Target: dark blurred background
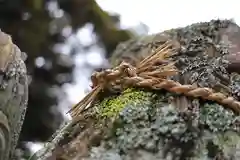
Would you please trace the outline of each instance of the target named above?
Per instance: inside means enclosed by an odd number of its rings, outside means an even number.
[[[119,43],[129,39],[135,33],[119,28],[119,16],[108,13],[102,10],[94,0],[0,0],[0,29],[11,35],[14,42],[22,51],[27,53],[28,57],[26,61],[28,72],[31,78],[31,82],[29,88],[29,97],[28,108],[18,147],[26,151],[20,155],[24,157],[30,156],[26,146],[26,142],[46,142],[63,121],[65,120],[63,110],[71,105],[66,98],[66,84],[72,84],[76,83],[76,79],[81,78],[85,74],[75,75],[80,72],[76,66],[76,59],[80,60],[85,57],[77,55],[86,53],[93,48],[99,47],[102,50],[95,50],[94,53],[99,51],[103,57],[107,58]],[[100,65],[94,65],[91,63],[84,63],[85,71],[88,67],[89,76],[94,70],[102,67],[102,64],[108,64],[102,60]],[[84,37],[78,31],[87,26],[91,33]],[[95,39],[88,43],[81,43],[86,38]],[[61,109],[61,106],[68,106],[64,109]]]

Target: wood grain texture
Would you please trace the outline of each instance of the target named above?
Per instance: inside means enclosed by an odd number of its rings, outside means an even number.
[[[26,67],[22,58],[20,49],[16,45],[12,43],[11,37],[4,32],[0,31],[0,89],[0,142],[0,155],[0,160],[7,160],[9,159],[14,160],[14,153],[18,140],[21,129],[24,119],[27,105],[28,95],[28,87],[27,72]]]

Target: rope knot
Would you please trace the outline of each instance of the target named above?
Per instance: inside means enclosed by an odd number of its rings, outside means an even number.
[[[120,65],[121,70],[122,68],[123,76],[132,77],[138,76],[137,75],[136,68],[131,65],[131,64],[124,62],[123,61]]]
[[[100,72],[95,72],[91,77],[92,83],[92,88],[97,87],[95,86],[101,85],[103,89],[104,88],[108,87],[109,85],[113,85],[120,82],[123,77],[133,77],[137,76],[136,70],[137,69],[130,64],[125,62],[122,62],[119,66],[113,69],[108,69],[104,71]]]

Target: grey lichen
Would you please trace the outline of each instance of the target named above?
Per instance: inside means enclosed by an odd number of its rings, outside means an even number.
[[[231,82],[232,82],[230,87],[232,91],[233,95],[236,99],[240,100],[240,75],[235,73],[233,73],[231,77]]]
[[[123,123],[123,127],[116,130],[115,136],[115,147],[119,149],[122,153],[128,153],[129,150],[140,149],[159,154],[164,158],[166,153],[171,152],[175,154],[180,154],[186,151],[185,144],[193,144],[195,139],[199,136],[199,130],[190,125],[184,120],[184,116],[180,115],[174,106],[170,105],[166,102],[161,102],[157,103],[154,100],[154,103],[143,103],[136,106],[132,105],[130,106],[126,106],[124,110],[120,114],[119,122]]]
[[[179,112],[173,104],[168,103],[168,99],[164,99],[165,95],[160,93],[158,99],[154,98],[150,101],[143,101],[137,104],[125,105],[124,109],[120,112],[118,117],[115,122],[116,128],[115,132],[102,142],[103,145],[98,148],[94,148],[95,151],[90,153],[93,157],[98,149],[102,150],[104,148],[105,152],[97,152],[98,156],[110,152],[116,156],[125,159],[134,159],[132,153],[133,151],[140,152],[145,152],[155,159],[187,159],[191,158],[196,159],[210,159],[219,156],[240,158],[237,152],[231,152],[234,150],[239,150],[240,142],[240,133],[235,129],[239,129],[240,126],[234,129],[231,127],[235,124],[237,116],[232,113],[232,111],[226,110],[221,106],[217,104],[212,104],[206,103],[202,104],[199,112],[193,113],[188,112],[188,114]],[[212,151],[215,145],[216,151]],[[199,123],[195,123],[198,119]],[[198,113],[198,116],[193,115]]]
[[[210,104],[206,103],[201,109],[200,123],[204,124],[202,125],[207,125],[211,131],[216,132],[224,132],[230,130],[240,131],[239,130],[239,128],[234,128],[233,126],[236,121],[237,118],[238,120],[238,117],[232,112],[217,104]]]

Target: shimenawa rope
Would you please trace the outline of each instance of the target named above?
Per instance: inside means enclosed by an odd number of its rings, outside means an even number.
[[[95,100],[100,91],[110,87],[116,87],[122,89],[126,87],[145,87],[150,88],[155,90],[159,90],[164,89],[168,91],[193,97],[198,97],[207,100],[215,101],[231,109],[238,114],[240,113],[240,102],[236,100],[232,97],[228,97],[220,92],[216,92],[209,88],[201,88],[191,85],[182,85],[179,83],[172,80],[168,79],[168,76],[174,75],[178,73],[176,68],[172,62],[168,62],[166,59],[172,55],[176,54],[176,50],[172,49],[173,47],[170,42],[166,42],[154,51],[151,55],[147,57],[142,61],[135,67],[127,63],[123,62],[117,67],[112,69],[108,69],[104,71],[94,73],[91,78],[93,85],[93,90],[82,100],[77,104],[69,111],[72,117],[74,118],[79,115],[82,111],[86,109],[86,106]]]

